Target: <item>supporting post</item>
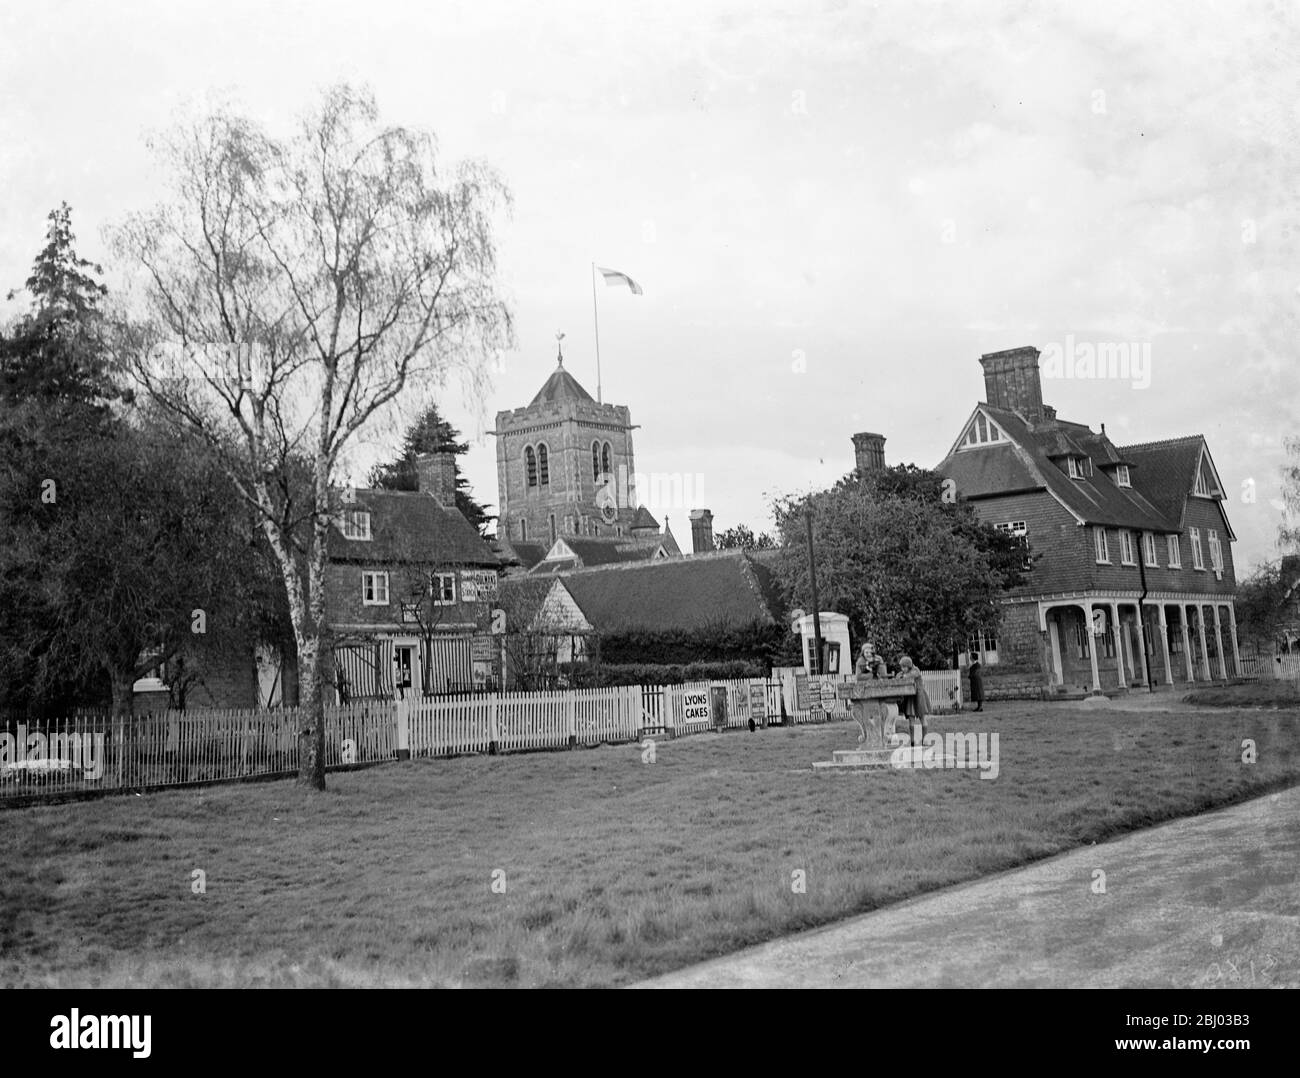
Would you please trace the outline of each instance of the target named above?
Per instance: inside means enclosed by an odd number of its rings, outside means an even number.
[[[1214,617],[1214,625],[1216,644],[1216,652],[1218,659],[1220,677],[1226,681],[1228,677],[1227,671],[1226,658],[1224,651],[1219,604],[1217,599],[1213,607]]]
[[[1097,656],[1097,639],[1093,634],[1093,610],[1092,601],[1086,603],[1081,605],[1085,620],[1085,638],[1088,642],[1088,647],[1091,666],[1092,680],[1092,688],[1094,692],[1101,692]]]
[[[1235,603],[1229,603],[1228,608],[1231,640],[1234,663],[1234,676],[1240,678],[1242,673],[1238,642],[1237,624],[1235,617]]]
[[[1202,672],[1205,681],[1212,681],[1213,677],[1209,663],[1208,652],[1206,642],[1203,605],[1197,602],[1197,624]]]
[[[1110,630],[1116,653],[1118,688],[1127,688],[1124,659],[1124,643],[1117,602],[1112,601],[1109,605],[1108,611],[1110,623]]]
[[[1180,603],[1180,626],[1183,643],[1187,678],[1188,683],[1195,681],[1190,643],[1190,635],[1188,627],[1188,612],[1189,608],[1186,603]]]
[[[1159,624],[1164,665],[1164,672],[1165,684],[1173,685],[1172,665],[1168,639],[1168,628],[1166,618],[1165,604],[1161,602],[1158,606],[1159,616]]]

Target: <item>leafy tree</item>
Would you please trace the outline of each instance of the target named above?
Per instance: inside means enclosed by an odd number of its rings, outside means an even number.
[[[376,415],[417,384],[440,384],[455,366],[481,391],[490,354],[511,341],[511,318],[495,287],[494,211],[509,197],[491,169],[470,163],[444,177],[436,167],[432,135],[381,123],[372,95],[340,85],[331,89],[292,138],[273,139],[248,118],[223,109],[175,131],[159,148],[176,182],[174,201],[154,213],[133,218],[118,232],[116,248],[144,269],[151,320],[124,343],[134,376],[177,424],[208,441],[244,502],[253,507],[277,562],[294,630],[300,686],[299,783],[324,789],[324,666],[330,647],[325,591],[328,533],[342,501],[333,481],[341,455]],[[311,486],[305,506],[286,479],[296,453],[309,457]]]
[[[0,401],[11,405],[26,401],[37,402],[42,408],[58,408],[66,421],[74,411],[83,422],[92,409],[120,396],[109,370],[109,352],[104,343],[104,319],[100,309],[107,288],[91,275],[103,273],[101,267],[77,256],[69,206],[65,203],[49,214],[46,245],[37,256],[24,288],[31,298],[30,310],[16,322],[9,333],[0,335]],[[9,291],[8,298],[14,299],[19,289]]]
[[[208,454],[166,430],[139,422],[138,415],[73,455],[46,463],[47,476],[7,473],[3,496],[16,512],[6,520],[4,564],[9,602],[31,613],[4,644],[31,658],[26,671],[37,694],[57,693],[61,681],[101,677],[109,682],[114,713],[127,716],[132,710],[134,680],[184,650],[197,653],[194,637],[202,637],[207,656],[251,648],[246,582],[252,580],[250,534],[230,514],[231,492]]]
[[[1279,543],[1282,548],[1300,552],[1300,437],[1284,438],[1284,447],[1289,459],[1282,469],[1283,518],[1279,530]]]
[[[436,403],[431,403],[405,433],[401,454],[392,461],[375,465],[367,480],[375,488],[403,491],[419,490],[416,457],[432,452],[448,452],[458,457],[468,452],[469,444],[461,440],[461,433],[440,416]],[[455,470],[456,482],[456,507],[483,537],[496,517],[488,513],[486,507],[474,499],[470,485],[462,473],[457,459]]]
[[[908,466],[844,478],[833,489],[801,498],[781,498],[774,507],[783,542],[778,571],[791,604],[810,609],[811,593],[806,541],[806,515],[812,513],[819,603],[822,609],[846,614],[857,639],[869,638],[887,655],[909,654],[919,665],[945,667],[972,631],[996,628],[1000,620],[999,597],[1009,581],[1019,582],[1026,550],[1020,541],[979,523],[967,503],[945,499],[942,476]]]
[[[766,532],[756,535],[746,524],[739,524],[714,535],[714,544],[717,549],[763,550],[774,549],[777,544],[776,539]]]
[[[1284,566],[1289,566],[1289,558],[1281,562],[1271,562],[1260,566],[1248,577],[1238,583],[1235,598],[1239,637],[1252,643],[1256,649],[1271,655],[1283,629],[1300,622],[1300,573],[1284,571]]]

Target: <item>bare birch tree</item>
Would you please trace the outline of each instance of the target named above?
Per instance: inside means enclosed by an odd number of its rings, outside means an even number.
[[[323,655],[327,648],[325,586],[328,530],[341,505],[333,483],[342,452],[367,423],[415,383],[442,384],[455,369],[481,395],[491,354],[512,344],[511,314],[496,288],[495,221],[510,197],[493,170],[480,163],[463,164],[445,178],[435,166],[435,143],[431,134],[381,124],[372,95],[345,85],[333,88],[290,138],[274,139],[252,121],[224,108],[180,127],[153,145],[173,180],[173,198],[153,212],[131,218],[115,233],[115,249],[143,269],[149,316],[125,346],[137,381],[181,426],[201,434],[216,449],[241,496],[254,506],[283,576],[297,646],[301,689],[299,784],[324,788]],[[312,474],[305,493],[291,479],[295,457],[310,460]]]

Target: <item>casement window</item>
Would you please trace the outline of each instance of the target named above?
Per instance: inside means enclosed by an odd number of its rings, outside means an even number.
[[[1083,477],[1081,467],[1078,459],[1070,456],[1067,460],[1068,473],[1071,478],[1078,479]]]
[[[1105,527],[1094,526],[1094,538],[1096,558],[1096,563],[1109,563],[1108,543]]]
[[[1204,470],[1198,470],[1194,490],[1194,494],[1202,497],[1211,497],[1211,490]]]
[[[1193,559],[1193,567],[1197,570],[1203,570],[1205,568],[1201,543],[1200,529],[1192,526],[1189,530]]]
[[[1158,567],[1158,560],[1156,538],[1155,533],[1143,533],[1143,542],[1145,558],[1145,563],[1147,567]]]
[[[342,520],[342,532],[345,539],[352,540],[371,540],[371,515],[368,511],[352,510],[344,513]]]
[[[998,641],[995,631],[984,630],[971,635],[967,641],[967,653],[962,657],[963,661],[962,665],[967,665],[971,655],[977,656],[983,665],[993,665],[998,663]]]
[[[1178,535],[1172,534],[1167,537],[1168,559],[1168,566],[1172,569],[1181,569],[1181,556],[1180,539]]]
[[[537,462],[540,486],[549,486],[549,453],[547,445],[543,443],[538,445],[537,450]]]
[[[1216,531],[1211,529],[1207,534],[1207,539],[1209,548],[1211,563],[1211,568],[1216,572],[1221,573],[1223,569],[1222,547]]]
[[[387,572],[362,572],[363,605],[389,605],[389,584]]]
[[[1121,543],[1121,563],[1125,565],[1136,565],[1136,552],[1132,532],[1125,529],[1119,532]]]
[[[368,540],[372,539],[371,526],[371,515],[368,511],[352,510],[344,513],[342,517],[342,533],[345,538],[351,540]]]
[[[456,573],[435,573],[430,575],[430,589],[433,605],[453,605],[456,601]]]
[[[537,487],[538,483],[537,456],[533,446],[527,446],[524,451],[525,461],[526,481],[527,487],[532,488]]]
[[[1115,474],[1115,478],[1117,486],[1127,488],[1131,487],[1130,474],[1128,465],[1121,464],[1116,467]]]

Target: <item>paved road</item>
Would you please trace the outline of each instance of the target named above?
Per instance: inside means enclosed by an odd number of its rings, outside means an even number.
[[[1177,821],[944,891],[670,974],[634,987],[1300,987],[1300,786],[1236,806]]]

